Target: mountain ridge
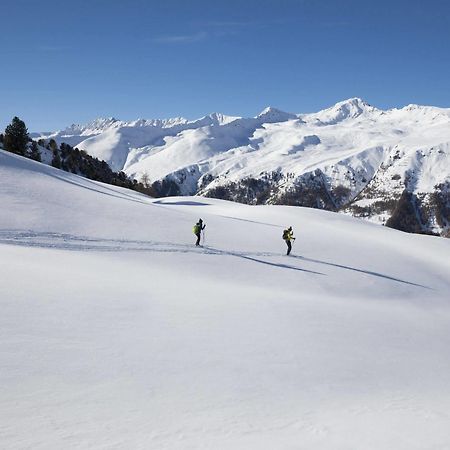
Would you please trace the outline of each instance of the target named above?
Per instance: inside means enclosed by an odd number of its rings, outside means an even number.
[[[237,117],[214,113],[192,121],[184,118],[164,119],[141,119],[125,122],[114,118],[98,119],[86,125],[46,134],[33,134],[34,138],[54,139],[58,142],[65,142],[107,162],[116,171],[122,170],[131,177],[139,179],[145,176],[150,179],[159,195],[203,195],[253,204],[288,204],[337,210],[386,225],[404,191],[415,196],[412,206],[418,219],[412,228],[417,231],[445,234],[449,233],[450,137],[450,109],[410,104],[402,108],[379,109],[354,96],[316,113],[294,114],[269,106],[253,118]]]

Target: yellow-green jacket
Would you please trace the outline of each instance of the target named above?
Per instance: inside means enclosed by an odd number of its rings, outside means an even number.
[[[288,229],[285,229],[283,232],[283,239],[287,241],[290,241],[295,239],[293,235],[293,231]]]

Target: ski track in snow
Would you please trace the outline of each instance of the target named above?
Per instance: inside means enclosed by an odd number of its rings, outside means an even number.
[[[126,252],[130,251],[168,253],[200,253],[219,256],[232,256],[278,268],[289,269],[316,275],[326,275],[325,273],[315,271],[284,263],[257,259],[257,257],[271,257],[279,261],[280,254],[272,252],[242,252],[222,250],[208,246],[193,247],[192,245],[175,244],[170,242],[106,239],[83,237],[60,233],[5,230],[0,230],[0,243],[21,246],[77,251]],[[299,260],[303,262],[335,267],[389,280],[431,290],[430,287],[397,278],[384,274],[362,269],[290,254],[289,259]],[[261,222],[238,219],[253,223],[260,224]],[[271,224],[262,225],[277,226]]]

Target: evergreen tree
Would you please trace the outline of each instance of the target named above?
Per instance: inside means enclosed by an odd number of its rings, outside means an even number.
[[[61,167],[61,158],[59,152],[60,151],[56,148],[57,149],[53,150],[53,156],[51,164],[52,166],[57,168],[60,169]]]
[[[13,117],[11,124],[6,127],[4,137],[4,146],[5,150],[21,155],[25,155],[29,139],[28,135],[28,131],[24,122],[17,117]]]
[[[32,141],[30,154],[30,158],[36,161],[41,162],[41,154],[38,147],[37,143],[34,141]]]
[[[54,153],[58,148],[58,146],[56,142],[52,137],[49,141],[47,148],[50,150],[52,150]]]

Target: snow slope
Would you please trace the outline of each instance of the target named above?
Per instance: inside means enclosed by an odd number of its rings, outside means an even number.
[[[447,381],[450,368],[450,240],[407,234],[327,211],[279,206],[250,206],[197,197],[179,197],[154,200],[137,193],[94,182],[0,150],[0,205],[0,274],[0,441],[6,449],[207,449],[437,449],[449,448],[450,394]],[[200,216],[208,226],[204,248],[193,247],[192,225]],[[282,229],[291,224],[297,236],[292,257],[283,256]]]

